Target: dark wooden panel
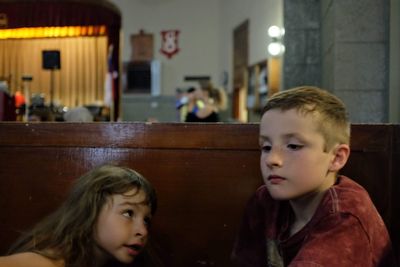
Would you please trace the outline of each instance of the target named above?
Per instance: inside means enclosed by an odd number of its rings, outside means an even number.
[[[4,145],[21,146],[54,146],[99,147],[130,147],[153,148],[191,148],[206,149],[210,148],[231,149],[237,150],[244,149],[254,149],[258,144],[258,138],[253,138],[258,132],[258,124],[202,124],[162,123],[50,123],[14,123],[0,122],[0,146]]]
[[[400,263],[400,198],[400,138],[400,125],[393,125],[393,158],[391,162],[392,164],[392,173],[391,177],[392,185],[392,202],[391,200],[392,206],[392,216],[390,220],[391,222],[390,230],[392,239],[394,244],[397,257]]]
[[[262,182],[259,169],[258,128],[257,124],[193,124],[93,123],[89,124],[53,123],[25,124],[20,123],[0,123],[0,211],[0,253],[4,253],[17,235],[57,207],[63,200],[73,180],[91,168],[106,162],[113,162],[136,169],[149,179],[156,187],[160,201],[154,224],[154,236],[166,266],[229,266],[229,256],[245,202]],[[398,213],[399,205],[393,199],[399,195],[399,182],[393,177],[399,177],[400,147],[400,127],[391,125],[352,125],[352,152],[349,162],[342,172],[363,185],[368,191],[391,231],[394,243],[398,249],[400,222]]]
[[[26,229],[60,204],[65,196],[72,181],[82,173],[102,163],[111,162],[129,166],[136,169],[148,178],[157,189],[160,201],[154,224],[155,240],[162,251],[162,256],[169,266],[202,266],[206,265],[229,266],[229,256],[245,202],[261,183],[258,161],[259,153],[256,145],[249,149],[236,149],[236,144],[241,143],[243,147],[249,146],[247,142],[257,136],[257,127],[247,126],[242,130],[245,134],[240,142],[238,134],[244,125],[229,126],[229,132],[222,126],[219,132],[219,126],[210,126],[207,130],[198,131],[198,127],[189,127],[193,131],[184,133],[192,138],[205,133],[212,139],[223,140],[221,148],[218,141],[211,140],[206,143],[204,137],[182,144],[196,148],[174,148],[175,143],[170,144],[164,141],[163,148],[133,148],[127,142],[117,147],[102,147],[99,141],[93,141],[97,147],[84,146],[79,137],[86,138],[83,131],[75,130],[75,139],[69,139],[68,143],[57,144],[51,133],[58,135],[58,126],[44,125],[45,131],[36,125],[35,132],[44,132],[44,135],[35,136],[41,145],[37,144],[31,140],[23,140],[28,145],[5,145],[4,139],[0,147],[0,168],[1,172],[0,187],[0,208],[6,216],[0,216],[0,241],[0,251],[4,252],[20,231]],[[11,139],[16,141],[20,130],[13,130]],[[161,130],[156,132],[160,139],[168,133]],[[146,133],[147,138],[153,138],[150,133]],[[246,138],[246,132],[254,132]],[[123,127],[134,128],[131,124]],[[3,177],[12,177],[12,179],[3,179]],[[165,130],[171,130],[166,125]],[[157,146],[152,143],[147,146]]]
[[[348,162],[341,173],[348,176],[364,186],[369,193],[374,203],[388,225],[390,223],[391,209],[391,178],[391,158],[392,128],[387,125],[352,125],[351,154]]]

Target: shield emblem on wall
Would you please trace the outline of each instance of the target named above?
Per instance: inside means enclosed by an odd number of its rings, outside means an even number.
[[[180,51],[180,49],[178,43],[178,38],[180,31],[178,30],[170,30],[166,31],[161,31],[161,34],[162,40],[160,52],[169,58],[169,59],[174,55]]]

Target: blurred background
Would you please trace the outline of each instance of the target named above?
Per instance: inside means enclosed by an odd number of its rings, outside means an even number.
[[[313,85],[322,87],[342,98],[349,108],[351,121],[355,123],[369,123],[400,122],[399,42],[400,28],[400,3],[395,0],[376,1],[292,0],[134,0],[86,1],[66,0],[0,0],[0,120],[23,121],[135,121],[168,122],[192,121],[201,122],[258,122],[260,109],[270,96],[278,91],[301,85]]]

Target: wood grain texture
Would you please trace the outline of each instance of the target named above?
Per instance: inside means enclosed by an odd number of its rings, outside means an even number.
[[[163,260],[169,266],[231,266],[229,257],[245,203],[262,181],[259,169],[258,124],[172,124],[156,123],[152,124],[138,123],[0,123],[0,241],[0,254],[4,253],[20,232],[27,229],[53,210],[63,201],[73,181],[83,173],[101,164],[111,162],[136,169],[152,182],[158,192],[159,206],[154,222],[153,237]],[[399,183],[393,177],[399,177],[400,147],[400,127],[392,125],[352,125],[352,150],[350,159],[342,173],[351,177],[366,188],[388,226],[396,246],[400,239],[398,233],[400,228],[398,211],[399,205],[393,201],[399,194]]]
[[[389,220],[390,224],[390,229],[392,240],[394,244],[397,257],[400,263],[400,199],[399,201],[400,195],[400,125],[393,125],[393,151],[391,163],[391,191],[391,197],[390,201],[391,205],[391,216]]]

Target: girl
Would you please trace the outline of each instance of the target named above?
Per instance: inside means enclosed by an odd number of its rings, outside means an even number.
[[[219,122],[220,120],[219,114],[220,110],[225,110],[227,102],[225,90],[221,88],[216,88],[211,85],[213,84],[207,84],[207,85],[197,89],[195,92],[195,96],[197,100],[196,105],[199,101],[202,105],[198,105],[187,114],[185,122]]]
[[[135,267],[138,262],[142,265],[146,259],[141,254],[148,240],[148,232],[151,220],[157,208],[157,202],[155,190],[145,178],[131,169],[109,165],[105,165],[91,171],[77,179],[68,198],[56,211],[36,225],[32,230],[21,237],[12,247],[8,256],[0,258],[0,267],[28,266],[35,267],[69,267],[110,266],[130,264],[135,260]]]

